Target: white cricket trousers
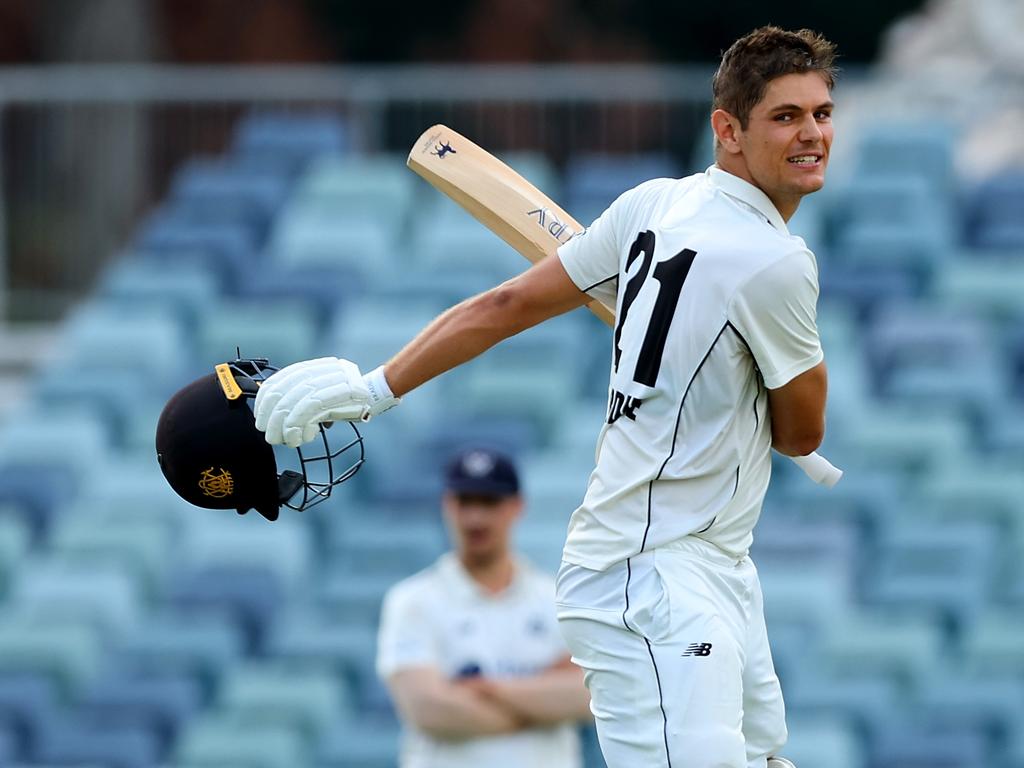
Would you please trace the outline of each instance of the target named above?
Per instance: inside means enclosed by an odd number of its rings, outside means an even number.
[[[558,621],[575,663],[584,669],[601,750],[609,768],[766,768],[767,757],[777,754],[787,739],[782,691],[770,655],[758,573],[748,556],[738,560],[706,541],[689,537],[641,554],[601,572],[563,562],[557,580]]]

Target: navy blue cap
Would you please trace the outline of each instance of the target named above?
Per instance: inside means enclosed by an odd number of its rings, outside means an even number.
[[[445,469],[445,489],[451,493],[474,494],[499,497],[515,495],[519,493],[519,478],[514,464],[509,457],[497,451],[486,448],[473,448],[459,453],[452,458]]]

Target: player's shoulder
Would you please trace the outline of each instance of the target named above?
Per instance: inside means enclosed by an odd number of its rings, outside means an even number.
[[[425,602],[444,594],[445,590],[442,563],[441,559],[419,571],[400,580],[390,587],[385,594],[385,601],[396,605]]]

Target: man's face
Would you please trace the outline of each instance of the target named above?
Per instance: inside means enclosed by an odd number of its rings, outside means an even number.
[[[522,508],[522,501],[519,495],[498,497],[478,494],[446,493],[443,499],[444,514],[456,550],[463,561],[472,564],[485,564],[509,552],[512,526],[519,516]]]
[[[823,186],[833,136],[832,113],[833,105],[827,83],[819,73],[809,72],[778,77],[769,83],[764,98],[752,109],[746,129],[739,128],[736,133],[737,143],[751,181],[765,192],[788,219],[803,196],[818,190]]]

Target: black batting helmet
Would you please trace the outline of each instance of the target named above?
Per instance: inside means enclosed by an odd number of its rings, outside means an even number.
[[[355,475],[364,460],[363,439],[355,425],[347,421],[350,439],[341,448],[332,449],[326,428],[321,424],[319,437],[297,451],[297,468],[278,471],[277,456],[257,427],[248,401],[254,398],[261,383],[278,370],[264,358],[240,359],[217,365],[214,373],[202,377],[185,386],[169,399],[159,418],[156,434],[157,458],[165,478],[178,495],[196,506],[214,509],[235,509],[241,515],[253,508],[269,521],[278,519],[280,506],[302,511],[328,499],[334,487]]]

